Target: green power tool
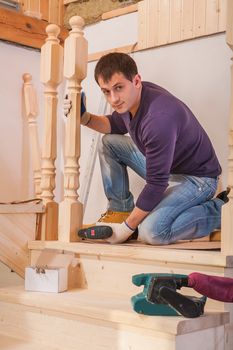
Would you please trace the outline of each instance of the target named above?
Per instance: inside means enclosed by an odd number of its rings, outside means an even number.
[[[174,316],[181,315],[188,318],[200,317],[204,312],[204,308],[207,298],[204,296],[199,298],[192,296],[186,296],[176,292],[183,287],[188,287],[188,275],[153,273],[148,273],[146,274],[140,274],[132,276],[132,282],[137,286],[145,285],[142,292],[132,297],[131,300],[134,311],[141,314],[148,315]]]

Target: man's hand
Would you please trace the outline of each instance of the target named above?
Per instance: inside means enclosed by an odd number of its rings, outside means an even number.
[[[81,108],[80,106],[81,124],[83,125],[87,125],[89,122],[91,118],[91,114],[86,111],[86,96],[84,92],[81,92]],[[67,116],[70,112],[72,108],[72,102],[68,97],[68,95],[66,95],[65,100],[64,98],[63,105],[64,115]]]
[[[63,101],[63,107],[64,115],[67,116],[68,116],[69,112],[70,112],[72,105],[71,101],[72,100],[68,99],[68,95],[66,95]]]
[[[112,228],[113,232],[112,236],[104,240],[107,242],[113,244],[126,242],[125,241],[133,234],[134,230],[133,230],[127,226],[125,222],[124,222],[120,224],[118,223],[104,223],[105,226],[109,226]],[[96,223],[96,226],[102,226],[103,224],[103,222],[100,222]]]

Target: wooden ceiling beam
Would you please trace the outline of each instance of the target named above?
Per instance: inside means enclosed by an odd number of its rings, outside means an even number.
[[[0,8],[0,40],[9,41],[18,44],[38,49],[43,45],[47,36],[45,30],[45,29],[49,22],[27,16],[16,12]],[[65,39],[68,35],[68,31],[62,27],[59,36],[62,46]]]

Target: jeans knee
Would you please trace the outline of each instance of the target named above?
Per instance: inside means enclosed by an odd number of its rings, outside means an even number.
[[[106,134],[102,136],[102,144],[105,146],[107,146],[113,142],[111,141],[113,137],[113,135],[111,134]]]
[[[125,135],[110,134],[107,134],[103,135],[100,142],[99,141],[98,150],[99,154],[112,154],[116,155],[121,152],[121,146],[124,140],[123,138],[121,137]]]
[[[151,225],[145,222],[146,223],[143,223],[139,226],[138,233],[140,241],[141,241],[147,244],[154,245],[164,245],[169,244],[171,240],[169,237],[169,230],[164,229],[164,227],[162,228],[160,224]]]
[[[103,135],[99,143],[98,144],[98,149],[99,153],[103,152],[103,149],[109,145],[110,144],[111,144],[109,136],[112,136],[108,134],[104,134],[106,135]]]

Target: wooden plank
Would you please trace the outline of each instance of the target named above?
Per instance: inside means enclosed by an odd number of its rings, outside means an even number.
[[[24,203],[6,204],[0,204],[0,214],[7,214],[34,213],[42,213],[45,211],[44,206],[41,200],[37,201],[32,201]]]
[[[162,261],[145,261],[138,259],[125,258],[112,255],[111,257],[96,255],[77,254],[73,253],[74,257],[69,267],[73,267],[72,274],[70,280],[72,284],[79,288],[87,288],[91,291],[95,291],[110,294],[115,293],[127,296],[129,298],[133,295],[138,293],[138,287],[131,282],[132,276],[141,273],[148,273],[189,274],[195,271],[201,273],[217,276],[224,276],[233,277],[233,269],[226,269],[222,267],[218,267],[181,263]],[[49,249],[43,251],[37,250],[31,250],[31,262],[32,266],[41,265],[56,266],[62,266],[67,268],[67,260],[64,259],[72,259],[71,253],[67,256],[68,252]],[[209,301],[206,309],[215,309],[219,311],[223,311],[224,305],[219,305],[214,301]],[[190,289],[185,289],[185,293],[189,295],[193,295],[194,291]],[[127,250],[131,250],[130,246]]]
[[[68,5],[70,3],[78,1],[76,0],[63,0],[64,5]]]
[[[194,3],[194,36],[196,37],[201,36],[205,34],[206,15],[206,0],[195,0]]]
[[[77,320],[79,316],[85,319],[89,318],[98,321],[105,321],[111,324],[113,322],[121,326],[126,325],[136,327],[142,328],[141,331],[146,331],[146,329],[159,332],[164,332],[171,335],[179,335],[191,333],[203,329],[213,328],[229,322],[229,312],[208,312],[201,317],[192,319],[181,317],[165,317],[161,316],[153,317],[141,317],[132,310],[129,299],[124,296],[111,294],[97,293],[86,290],[67,291],[66,293],[35,293],[27,293],[20,285],[19,287],[4,288],[0,289],[0,296],[1,306],[0,310],[8,310],[4,306],[5,302],[9,307],[9,314],[15,309],[16,320],[18,316],[17,308],[27,310],[39,314],[47,314],[60,316],[60,318]],[[37,330],[39,322],[30,322],[31,326],[34,324]],[[24,311],[19,313],[24,316]],[[62,335],[65,334],[63,329]],[[27,333],[31,334],[27,329]],[[1,326],[3,328],[3,321]]]
[[[170,17],[171,21],[170,28],[170,38],[171,42],[176,42],[181,40],[181,29],[182,9],[182,0],[173,0],[175,1],[171,1],[170,8]]]
[[[0,39],[31,47],[34,48],[40,49],[44,42],[47,36],[46,37],[45,29],[47,25],[47,22],[34,18],[17,13],[1,8],[0,9]],[[61,44],[64,44],[64,40],[68,35],[68,31],[62,27],[59,37]]]
[[[170,0],[160,0],[159,3],[159,28],[158,30],[159,34],[158,45],[162,45],[166,44],[170,42],[170,21],[171,23],[170,14]]]
[[[40,5],[41,19],[46,20],[44,21],[49,21],[49,1],[47,0],[40,0]]]
[[[32,342],[29,340],[16,339],[16,338],[8,336],[1,334],[1,345],[2,349],[15,350],[13,349],[22,350],[41,350],[41,343]],[[57,347],[55,348],[50,346],[46,346],[46,350],[55,350],[59,349]]]
[[[54,24],[61,25],[62,27],[63,23],[63,6],[64,8],[63,1],[61,0],[49,0],[48,17],[48,22]]]
[[[129,259],[132,261],[161,261],[169,263],[185,264],[191,264],[216,267],[233,267],[233,256],[226,256],[220,252],[212,251],[185,250],[171,249],[166,249],[166,246],[146,246],[136,245],[129,248],[128,244],[113,245],[98,243],[85,243],[79,242],[69,243],[54,241],[34,241],[29,243],[29,249],[37,249],[41,250],[46,248],[51,249],[65,250],[79,254],[91,255],[103,257],[114,257],[125,259]]]
[[[167,249],[180,249],[197,250],[220,250],[221,248],[221,243],[217,241],[207,242],[197,242],[194,241],[190,242],[178,242],[174,244],[167,245],[166,248]]]
[[[160,0],[144,0],[145,6],[146,6],[144,14],[144,19],[145,41],[146,47],[151,47],[159,45],[159,40],[160,34],[159,30],[160,16]]]
[[[194,0],[185,0],[183,1],[182,18],[182,23],[181,36],[182,40],[186,40],[192,38],[193,36],[193,27],[194,9]]]
[[[140,51],[138,44],[130,44],[132,45],[128,45],[116,48],[111,49],[98,52],[91,54],[88,55],[88,62],[96,61],[104,55],[111,52],[116,52],[131,53],[138,51]]]
[[[141,50],[142,49],[146,46],[145,41],[145,32],[144,34],[145,18],[146,14],[145,13],[146,9],[145,8],[145,2],[143,1],[144,2],[139,2],[138,7],[138,46]]]
[[[0,263],[0,277],[1,275],[0,282],[0,288],[5,287],[15,286],[20,285],[24,285],[24,281],[18,274],[14,272],[4,264],[2,263]]]
[[[217,33],[225,30],[225,24],[226,0],[220,0],[219,7],[214,7],[213,0],[185,0],[184,2],[181,0],[172,0],[170,3],[170,42],[175,42],[184,40],[199,36],[209,35],[209,32],[211,25],[218,23],[218,29],[215,25],[215,32]],[[111,50],[107,50],[100,52],[93,53],[88,56],[88,61],[91,62],[99,59],[103,55],[109,52],[123,52],[127,53],[134,52],[158,46],[159,37],[158,30],[158,0],[145,0],[138,3],[138,43],[134,50],[130,52],[131,45],[116,48]],[[206,6],[208,13],[207,24],[206,22]],[[229,6],[231,6],[233,2],[229,1]],[[211,20],[211,15],[215,16],[213,20]],[[228,37],[230,37],[230,30],[228,30]],[[182,12],[182,3],[184,3],[184,7]],[[217,15],[217,23],[216,20],[216,13],[220,12]],[[153,25],[149,24],[152,20]],[[181,25],[182,27],[182,36],[181,33]],[[207,26],[208,32],[205,31]],[[229,10],[227,14],[229,18]],[[183,24],[180,23],[182,19]],[[228,22],[231,23],[230,19]]]
[[[220,31],[224,31],[226,30],[226,26],[227,10],[227,0],[219,0],[218,11],[218,30]]]
[[[116,17],[123,15],[125,15],[129,13],[132,13],[138,11],[138,5],[136,4],[134,4],[132,5],[120,8],[110,11],[103,13],[101,18],[103,19],[101,20],[105,20]]]
[[[138,4],[138,13],[139,11],[138,17],[139,29],[138,46],[140,49],[144,49],[144,48],[157,46],[159,42],[159,20],[160,14],[159,1],[161,0],[144,0],[143,2]]]
[[[205,34],[208,35],[214,33],[216,33],[218,30],[218,0],[206,0],[206,25]]]
[[[25,0],[24,9],[24,14],[28,16],[35,17],[39,19],[41,19],[40,6],[40,0]]]

